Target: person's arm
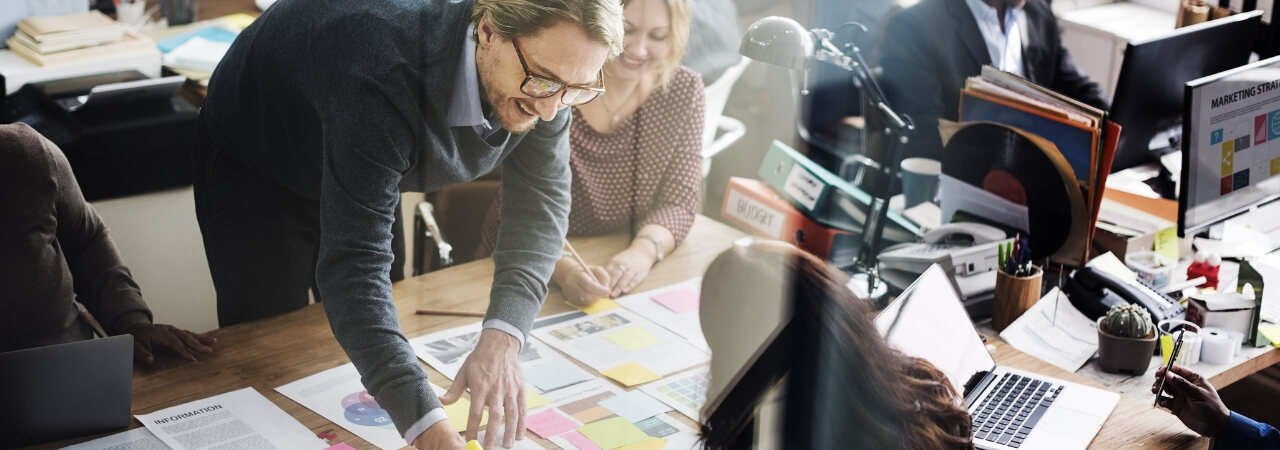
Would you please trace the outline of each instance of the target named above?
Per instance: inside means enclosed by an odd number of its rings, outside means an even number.
[[[942,69],[935,61],[939,56],[929,48],[928,37],[932,33],[909,11],[901,11],[890,17],[881,46],[881,59],[882,75],[879,79],[889,102],[896,112],[910,116],[914,123],[916,134],[908,144],[901,149],[903,158],[918,156],[937,158],[942,147],[941,139],[938,130],[939,120],[945,107],[942,97],[942,88],[935,77]]]
[[[490,421],[505,424],[503,443],[507,447],[524,436],[525,414],[524,384],[518,358],[518,354],[547,293],[547,283],[559,258],[567,229],[567,219],[570,206],[570,180],[568,134],[570,112],[565,108],[552,121],[539,123],[508,155],[503,163],[501,216],[496,250],[493,254],[495,273],[482,333],[476,348],[463,364],[454,383],[441,399],[446,402],[456,401],[464,391],[470,391],[471,403],[466,439],[476,438],[483,410],[489,410]],[[483,446],[492,448],[498,433],[487,433]]]
[[[462,441],[452,430],[442,407],[399,324],[396,307],[392,299],[389,272],[393,258],[391,229],[400,194],[398,183],[409,168],[409,155],[418,144],[416,133],[421,117],[417,113],[422,80],[405,77],[398,70],[386,70],[404,62],[393,46],[362,47],[364,40],[352,39],[336,30],[362,29],[366,17],[345,17],[345,23],[329,23],[311,31],[316,42],[305,67],[324,68],[299,74],[299,88],[312,93],[313,109],[308,112],[321,115],[317,141],[322,143],[319,200],[320,239],[316,267],[316,280],[333,335],[361,375],[361,383],[386,411],[407,443],[421,442],[419,437],[429,437],[431,447],[461,447]]]
[[[1052,61],[1055,65],[1055,71],[1053,85],[1048,87],[1055,91],[1082,102],[1103,110],[1108,110],[1110,106],[1105,94],[1099,85],[1078,69],[1066,47],[1062,45],[1057,20],[1050,11],[1047,18],[1049,26],[1047,32],[1052,45],[1056,46],[1057,61]],[[1048,10],[1047,5],[1043,7]]]
[[[169,325],[153,324],[151,312],[143,300],[140,290],[117,250],[106,226],[93,208],[85,200],[65,156],[52,142],[40,137],[39,141],[50,161],[56,188],[57,240],[72,276],[77,299],[110,335],[130,334],[134,336],[134,360],[148,364],[154,361],[154,352],[162,347],[187,360],[195,362],[197,354],[207,354],[213,351],[214,338],[203,336]]]
[[[1232,449],[1271,449],[1280,448],[1280,431],[1268,424],[1258,422],[1232,411],[1228,420],[1221,432],[1215,439],[1215,448]]]
[[[670,139],[654,150],[669,152],[669,157],[664,159],[665,166],[657,172],[661,178],[653,199],[647,204],[636,205],[647,212],[633,227],[633,239],[628,247],[612,257],[605,267],[610,276],[610,295],[615,297],[629,292],[647,277],[651,267],[677,247],[687,235],[692,226],[698,211],[699,190],[702,162],[701,150],[705,116],[704,109],[704,92],[698,75],[681,67],[673,77],[668,88],[671,96],[678,100],[670,105],[676,110],[663,116],[667,121],[645,131]]]

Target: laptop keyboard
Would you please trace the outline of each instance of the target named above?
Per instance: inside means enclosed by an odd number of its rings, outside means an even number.
[[[1063,386],[1053,387],[1050,383],[1013,374],[1004,374],[996,387],[973,412],[973,424],[974,438],[1015,448],[1020,447],[1040,419],[1062,390]]]

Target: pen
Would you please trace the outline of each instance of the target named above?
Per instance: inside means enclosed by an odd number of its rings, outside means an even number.
[[[1153,408],[1158,406],[1158,402],[1161,397],[1169,372],[1177,357],[1181,347],[1185,333],[1185,328],[1179,331],[1178,337],[1174,345],[1168,362],[1166,368],[1165,376],[1161,378],[1158,387],[1153,405]]]
[[[108,337],[108,335],[102,327],[88,310],[80,303],[75,303],[81,316],[91,327],[96,334],[103,338]]]
[[[592,280],[598,284],[603,284],[594,274],[580,255],[566,239],[564,242],[564,249],[568,251],[572,257],[588,275]]]
[[[475,317],[484,317],[486,313],[477,312],[431,309],[417,309],[415,314],[420,315],[445,315],[452,316]]]

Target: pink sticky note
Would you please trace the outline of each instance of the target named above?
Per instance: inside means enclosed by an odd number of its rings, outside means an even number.
[[[327,448],[324,450],[355,450],[355,448],[346,443],[340,443]]]
[[[653,296],[652,299],[678,314],[698,310],[700,305],[700,298],[699,293],[691,289],[680,289]]]
[[[578,431],[571,431],[560,436],[565,439],[580,450],[603,450],[593,442]]]
[[[556,409],[552,408],[536,414],[531,415],[526,418],[526,428],[544,438],[549,438],[577,428],[578,424],[560,414]]]

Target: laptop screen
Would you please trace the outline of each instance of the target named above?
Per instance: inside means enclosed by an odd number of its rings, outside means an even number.
[[[994,370],[995,363],[976,331],[946,273],[937,265],[933,265],[923,274],[893,303],[884,309],[876,318],[877,329],[891,346],[908,355],[923,358],[945,373],[960,394],[964,396],[964,386],[977,372]]]

